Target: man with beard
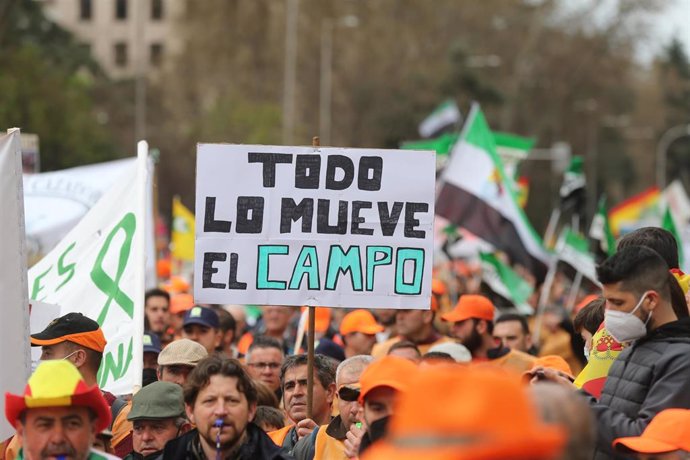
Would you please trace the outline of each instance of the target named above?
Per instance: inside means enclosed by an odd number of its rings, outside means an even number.
[[[462,295],[455,308],[442,316],[443,320],[452,323],[451,330],[453,336],[457,339],[471,352],[473,362],[486,362],[515,371],[521,374],[531,369],[536,358],[523,352],[505,347],[493,338],[493,323],[495,308],[489,299],[480,295]]]
[[[423,356],[433,345],[451,341],[450,338],[442,335],[434,328],[434,320],[437,308],[437,303],[432,302],[430,310],[398,310],[396,314],[396,322],[397,336],[382,343],[379,343],[374,346],[371,353],[374,358],[380,358],[388,354],[391,347],[396,343],[402,340],[407,340],[415,344]]]
[[[91,449],[95,435],[110,426],[111,412],[107,402],[96,385],[88,385],[75,366],[67,360],[50,360],[40,364],[28,381],[23,394],[17,395],[5,393],[5,414],[8,421],[16,430],[17,437],[22,445],[16,459],[37,460],[51,458],[81,460],[102,460],[118,458]]]
[[[224,359],[217,356],[212,356],[201,361],[189,375],[184,391],[184,397],[186,412],[189,420],[197,427],[184,435],[167,443],[162,456],[167,460],[202,459],[287,459],[262,430],[251,422],[256,410],[257,393],[252,381],[240,363],[234,359]]]
[[[331,410],[336,391],[335,380],[336,365],[332,359],[320,354],[315,354],[313,364],[314,374],[312,418],[307,418],[307,358],[306,354],[287,356],[281,370],[281,385],[283,393],[283,404],[288,416],[292,423],[279,430],[268,433],[275,444],[282,447],[285,451],[291,453],[299,439],[310,434],[318,426],[328,424],[331,420]]]

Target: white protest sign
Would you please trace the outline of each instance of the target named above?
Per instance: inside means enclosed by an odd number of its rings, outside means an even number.
[[[197,150],[196,234],[194,293],[198,302],[218,303],[421,309],[430,308],[435,174],[435,153],[428,151],[356,149],[211,144],[199,144]]]
[[[60,315],[72,312],[80,312],[98,322],[102,327],[107,343],[98,377],[99,387],[117,394],[131,393],[134,385],[141,384],[141,364],[137,370],[137,356],[142,354],[141,339],[136,340],[138,330],[143,329],[143,280],[143,263],[138,264],[137,247],[143,249],[142,233],[144,225],[140,203],[146,178],[140,170],[146,168],[144,160],[144,165],[132,163],[115,184],[89,211],[84,217],[51,252],[29,270],[29,291],[31,299],[60,306]]]
[[[22,171],[20,133],[19,129],[12,129],[5,135],[0,135],[0,214],[3,220],[0,230],[0,289],[2,295],[2,329],[0,333],[0,367],[3,371],[0,375],[0,392],[21,393],[29,374],[29,322],[27,290],[26,262],[22,191]],[[5,439],[14,433],[14,429],[3,417],[0,421],[0,439]],[[4,412],[4,397],[0,403],[0,411]]]

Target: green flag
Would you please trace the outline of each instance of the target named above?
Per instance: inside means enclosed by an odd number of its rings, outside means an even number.
[[[607,257],[616,253],[616,243],[611,230],[609,222],[605,196],[602,196],[599,201],[597,213],[592,220],[590,228],[589,237],[599,242],[598,246]]]
[[[569,265],[595,283],[598,283],[596,273],[596,265],[594,256],[590,253],[587,240],[567,227],[563,229],[556,245],[556,255],[560,260]]]
[[[497,258],[494,254],[486,253],[479,253],[482,270],[482,279],[491,290],[502,297],[512,302],[520,313],[525,314],[533,314],[533,308],[526,302],[533,292],[533,288],[529,283],[510,267]]]
[[[667,207],[663,217],[662,228],[672,233],[676,241],[678,249],[678,256],[679,266],[682,267],[684,266],[684,257],[683,244],[677,229],[670,207]]]

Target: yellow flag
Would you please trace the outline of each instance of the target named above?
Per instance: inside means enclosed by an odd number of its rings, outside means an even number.
[[[171,241],[172,245],[172,257],[179,260],[190,261],[194,261],[195,225],[195,221],[194,214],[182,204],[178,197],[174,197],[173,202],[173,216]]]

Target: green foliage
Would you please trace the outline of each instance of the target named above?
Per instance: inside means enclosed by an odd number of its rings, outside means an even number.
[[[107,131],[96,119],[91,93],[94,85],[94,75],[98,75],[99,71],[84,49],[77,44],[69,34],[45,18],[37,1],[21,1],[14,4],[9,20],[3,23],[8,28],[0,37],[0,128],[20,127],[22,131],[39,134],[42,170],[51,170],[111,159],[114,155],[114,149]]]

